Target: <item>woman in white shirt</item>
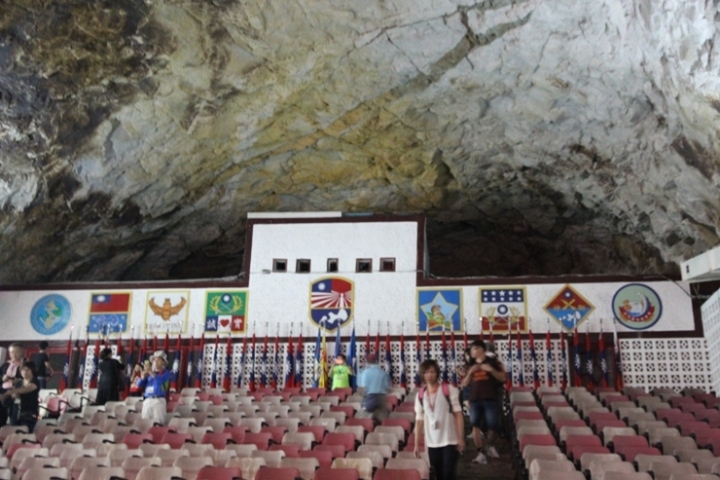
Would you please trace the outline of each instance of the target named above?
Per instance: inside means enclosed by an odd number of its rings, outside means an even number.
[[[439,480],[456,480],[456,473],[457,461],[465,446],[464,435],[464,420],[459,400],[459,392],[457,388],[448,384],[439,383],[440,371],[438,363],[434,360],[426,360],[419,366],[420,374],[425,384],[416,397],[415,404],[416,419],[414,452],[417,457],[420,450],[420,435],[424,436],[430,464]]]

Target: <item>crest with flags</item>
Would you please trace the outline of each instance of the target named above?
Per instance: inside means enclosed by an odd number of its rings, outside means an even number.
[[[350,322],[353,311],[354,284],[351,280],[340,277],[325,277],[310,283],[310,318],[312,323],[331,332]]]

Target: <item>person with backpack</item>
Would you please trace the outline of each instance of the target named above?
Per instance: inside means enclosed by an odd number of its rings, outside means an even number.
[[[477,340],[471,344],[471,353],[475,363],[469,369],[462,383],[463,386],[469,386],[470,418],[473,438],[477,451],[477,455],[472,462],[482,464],[488,463],[486,455],[492,458],[499,458],[499,454],[493,444],[500,425],[502,411],[500,402],[498,398],[498,386],[504,383],[506,379],[506,372],[496,356],[487,356],[485,341]],[[486,436],[482,431],[486,430]]]
[[[440,368],[436,360],[426,360],[419,366],[419,371],[424,383],[415,400],[415,411],[416,415],[414,452],[417,457],[420,452],[420,438],[424,436],[424,443],[428,454],[430,465],[433,469],[437,478],[444,480],[455,480],[458,460],[465,447],[464,432],[464,420],[459,399],[459,390],[454,386],[440,382]]]

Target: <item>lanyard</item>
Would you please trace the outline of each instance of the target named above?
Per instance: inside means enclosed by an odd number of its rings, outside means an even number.
[[[439,388],[434,392],[435,393],[431,396],[429,391],[428,390],[428,395],[427,400],[428,398],[428,405],[430,410],[434,415],[437,396],[437,395]]]

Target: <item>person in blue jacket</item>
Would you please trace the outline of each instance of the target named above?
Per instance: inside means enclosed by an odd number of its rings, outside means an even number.
[[[155,424],[164,425],[167,402],[167,397],[169,392],[171,377],[171,373],[167,368],[167,354],[163,351],[157,351],[153,354],[152,361],[152,366],[147,365],[137,383],[138,387],[144,391],[143,398],[142,418],[147,419],[151,419]]]

